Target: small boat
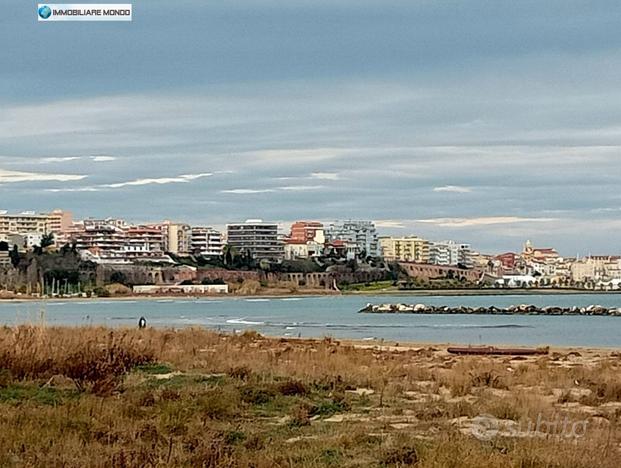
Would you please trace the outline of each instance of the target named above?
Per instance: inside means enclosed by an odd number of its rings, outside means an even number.
[[[467,347],[448,347],[447,351],[452,354],[469,355],[544,355],[549,353],[549,347],[539,348],[500,348],[492,346],[485,346],[475,347],[469,346]]]

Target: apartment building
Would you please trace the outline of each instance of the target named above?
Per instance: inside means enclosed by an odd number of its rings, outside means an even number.
[[[314,242],[322,244],[325,243],[325,238],[324,227],[322,223],[314,221],[297,221],[291,225],[290,236],[289,234],[288,240],[298,243]]]
[[[441,242],[431,242],[429,250],[429,263],[437,265],[453,266],[460,265],[469,268],[473,268],[472,251],[469,244],[460,244],[453,241],[443,241]]]
[[[355,244],[356,248],[356,255],[364,254],[365,256],[380,257],[381,251],[379,241],[375,225],[372,221],[361,221],[347,220],[349,221],[336,222],[329,225],[325,230],[325,236],[328,243],[338,240],[346,243]]]
[[[289,236],[284,239],[284,256],[285,260],[305,259],[312,257],[317,257],[324,254],[325,240],[325,236],[324,227],[322,223],[314,221],[298,221],[292,224]]]
[[[191,227],[189,224],[172,222],[167,220],[161,224],[154,226],[160,229],[163,235],[163,239],[166,252],[182,256],[189,255],[191,252],[191,244],[192,236]]]
[[[255,220],[250,219],[243,223],[227,224],[227,244],[234,247],[240,252],[246,252],[256,259],[267,259],[281,261],[284,256],[284,252],[283,243],[279,237],[277,224],[255,219]]]
[[[122,220],[112,219],[87,219],[79,223],[75,223],[72,228],[67,231],[67,241],[74,244],[78,250],[87,250],[97,254],[103,254],[121,256],[127,241],[126,233],[123,228],[125,224]]]
[[[407,237],[380,237],[379,240],[383,257],[388,261],[404,261],[422,263],[428,263],[429,259],[429,251],[430,241],[414,236]]]
[[[200,227],[196,226],[191,228],[191,234],[190,249],[193,254],[205,256],[221,256],[223,252],[224,244],[222,233],[210,227]]]
[[[56,209],[49,213],[43,214],[48,217],[48,231],[52,233],[57,237],[61,235],[72,227],[73,221],[72,213],[64,210]]]
[[[606,280],[621,279],[621,258],[617,256],[590,256],[573,262],[570,268],[572,281],[581,282],[592,280]]]
[[[0,233],[6,233],[19,234],[32,233],[45,234],[50,232],[48,215],[44,214],[36,214],[32,211],[28,211],[17,214],[10,214],[5,211],[0,211]]]
[[[163,255],[164,249],[164,244],[163,235],[161,230],[150,226],[131,226],[123,230],[126,238],[123,250],[128,256],[159,256]]]

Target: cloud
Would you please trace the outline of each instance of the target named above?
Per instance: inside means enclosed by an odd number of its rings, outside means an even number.
[[[443,227],[456,228],[480,226],[500,225],[524,223],[544,223],[557,221],[557,218],[533,218],[509,216],[500,216],[496,217],[486,217],[464,218],[444,218],[424,219],[416,220],[417,223],[429,224]]]
[[[267,193],[274,192],[274,190],[272,189],[229,189],[227,190],[222,190],[221,193],[240,194],[252,194]]]
[[[108,156],[94,156],[90,158],[95,162],[106,162],[113,161],[117,159],[116,157]]]
[[[120,188],[128,186],[141,186],[153,184],[164,185],[162,184],[179,183],[187,183],[194,180],[206,177],[210,177],[214,173],[201,173],[197,174],[187,174],[174,177],[150,178],[137,179],[131,181],[107,184],[104,184],[99,187],[114,188]]]
[[[337,173],[327,172],[313,172],[315,173],[311,173],[311,178],[325,180],[339,180],[341,176]]]
[[[96,187],[88,186],[86,187],[64,188],[57,188],[45,189],[46,192],[56,193],[69,192],[97,192],[102,191],[102,189]]]
[[[256,189],[252,189],[244,188],[221,190],[221,193],[235,194],[242,195],[249,194],[272,193],[278,191],[298,191],[302,192],[306,191],[319,190],[325,188],[324,186],[316,185],[296,185],[292,186],[283,186],[274,188]]]
[[[294,186],[285,186],[276,188],[279,190],[288,191],[300,191],[319,190],[325,188],[324,186],[318,185],[296,185]]]
[[[0,169],[0,183],[17,183],[28,182],[51,181],[55,181],[64,182],[82,180],[88,176],[82,175],[60,174],[25,172],[15,171],[8,171]]]
[[[433,190],[435,192],[440,192],[461,193],[468,193],[472,192],[472,189],[468,187],[459,186],[451,185],[445,185],[447,186],[434,187]]]
[[[406,227],[403,221],[391,220],[377,220],[376,219],[375,224],[377,228],[385,228],[398,229],[402,229],[406,228]]]
[[[48,163],[67,162],[81,159],[81,157],[73,156],[71,157],[48,157],[40,159],[41,164],[42,163]]]
[[[54,188],[46,189],[46,191],[58,193],[61,192],[96,192],[108,189],[112,189],[135,186],[142,186],[154,184],[161,185],[173,183],[187,183],[201,178],[213,176],[213,173],[199,173],[197,174],[186,174],[174,177],[154,178],[143,178],[130,181],[114,183],[103,184],[95,186],[73,187]]]

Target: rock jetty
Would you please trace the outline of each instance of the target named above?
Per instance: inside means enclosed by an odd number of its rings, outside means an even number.
[[[591,305],[587,307],[560,307],[554,306],[540,307],[532,305],[513,305],[505,308],[492,306],[487,307],[447,306],[437,306],[421,304],[369,304],[359,310],[359,313],[395,313],[418,314],[459,314],[482,315],[554,315],[599,316],[614,316],[621,317],[621,308],[610,308],[597,305]]]

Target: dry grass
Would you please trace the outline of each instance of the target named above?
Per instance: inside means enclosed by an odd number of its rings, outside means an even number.
[[[103,328],[57,328],[23,327],[0,329],[0,466],[204,466],[259,467],[312,466],[525,467],[621,467],[621,388],[619,355],[607,352],[558,353],[525,359],[450,356],[444,349],[362,346],[330,340],[272,340],[255,334],[221,335],[201,329],[167,330],[112,330]],[[552,433],[523,438],[501,433],[488,440],[478,440],[469,426],[482,413],[523,426],[540,418],[569,417],[571,421],[588,420],[588,430],[579,438],[560,437]]]

